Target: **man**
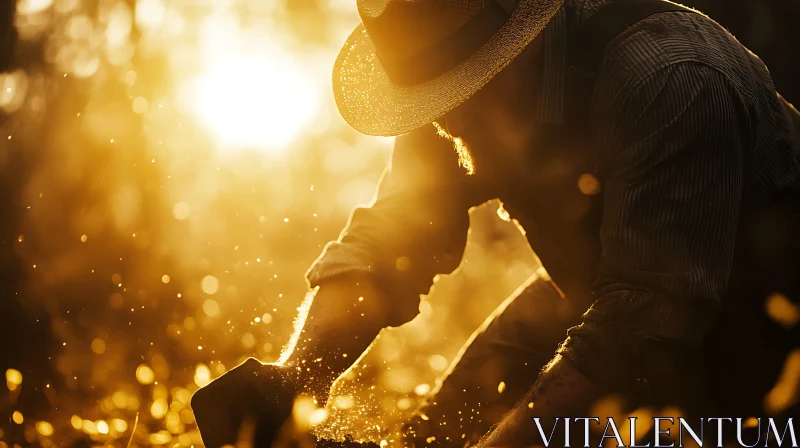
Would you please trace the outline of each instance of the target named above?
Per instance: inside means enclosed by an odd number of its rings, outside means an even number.
[[[800,196],[798,192],[798,156],[793,152],[788,115],[763,64],[717,24],[701,14],[672,6],[635,22],[592,54],[597,54],[593,89],[576,95],[574,63],[594,42],[585,35],[594,12],[607,11],[611,0],[357,0],[362,22],[345,44],[334,68],[334,94],[341,114],[352,127],[369,135],[398,135],[393,155],[372,205],[356,209],[338,241],[329,244],[307,275],[311,286],[318,289],[296,347],[284,366],[243,365],[239,370],[258,374],[260,394],[293,396],[306,390],[323,403],[329,386],[386,326],[400,325],[415,317],[419,295],[427,291],[435,274],[450,272],[458,265],[466,238],[469,208],[497,196],[522,224],[547,273],[516,298],[470,347],[425,414],[409,425],[409,438],[453,446],[479,438],[497,424],[481,443],[485,446],[524,446],[542,443],[531,417],[587,416],[591,405],[608,393],[623,397],[627,406],[676,406],[690,416],[793,414],[796,397],[763,400],[778,379],[787,354],[798,345],[798,329],[790,323],[783,328],[765,313],[766,300],[800,299]],[[212,428],[216,414],[206,410],[236,376],[228,374],[193,403],[206,444],[226,443],[230,429]],[[489,394],[478,367],[491,361],[514,393]],[[276,399],[263,418],[274,426],[291,412],[285,399]],[[510,409],[499,421],[475,410]]]

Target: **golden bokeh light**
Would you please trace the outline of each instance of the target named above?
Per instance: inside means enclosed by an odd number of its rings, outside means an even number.
[[[578,179],[577,184],[580,191],[585,195],[596,195],[600,193],[601,186],[599,181],[595,175],[588,173],[580,175]]]
[[[6,380],[9,387],[14,386],[14,387],[18,386],[22,384],[23,378],[21,372],[16,369],[10,368],[6,370]]]
[[[765,305],[767,314],[775,321],[787,328],[795,327],[800,321],[800,307],[794,303],[791,302],[785,295],[778,293],[773,293],[768,297]]]
[[[172,438],[172,434],[165,430],[163,430],[156,433],[150,434],[149,439],[150,444],[155,445],[165,445],[171,442]]]
[[[292,417],[296,426],[303,429],[318,425],[324,422],[328,418],[328,413],[326,409],[318,406],[317,402],[311,397],[302,395],[295,399],[292,410]]]
[[[448,366],[448,360],[441,355],[436,354],[429,358],[429,364],[431,368],[437,371],[444,371]]]
[[[205,364],[201,363],[196,366],[194,377],[194,382],[198,387],[202,387],[208,384],[211,380],[211,373],[208,367]]]
[[[73,415],[70,419],[70,423],[72,427],[76,430],[81,430],[83,427],[83,421],[79,416],[75,415]]]
[[[220,311],[219,304],[214,299],[208,299],[203,302],[202,308],[205,314],[210,317],[214,317],[218,315]]]
[[[186,220],[190,215],[191,210],[188,204],[184,202],[177,202],[173,207],[173,216],[178,220]]]
[[[798,402],[800,395],[800,349],[796,349],[787,356],[782,372],[776,383],[766,396],[764,400],[764,408],[769,412],[779,412]]]
[[[90,434],[98,434],[97,426],[96,422],[95,422],[91,420],[86,419],[82,420],[82,429],[85,433]]]
[[[128,427],[128,423],[124,420],[120,419],[112,419],[111,422],[111,428],[118,433],[124,433],[126,432]]]
[[[148,107],[148,102],[146,98],[138,97],[133,100],[132,109],[135,113],[139,114],[143,114],[147,111]]]
[[[106,421],[102,420],[96,422],[96,424],[97,432],[104,435],[109,433],[109,427]]]
[[[148,385],[154,383],[155,375],[153,371],[149,366],[143,364],[138,366],[136,370],[136,377],[139,382],[144,385]]]
[[[92,342],[91,344],[91,348],[94,353],[99,355],[105,353],[106,347],[106,345],[104,340],[99,338],[95,338]]]
[[[17,11],[22,14],[29,15],[41,12],[47,9],[53,5],[54,0],[19,0],[17,3]]]
[[[256,342],[254,337],[250,332],[246,332],[241,338],[241,342],[243,347],[247,349],[251,349],[255,346],[255,342]]]
[[[201,283],[201,287],[204,293],[211,295],[215,294],[219,289],[219,282],[217,278],[211,275],[204,277]]]
[[[166,399],[160,398],[155,400],[152,404],[150,408],[150,413],[153,418],[158,419],[163,418],[166,414],[168,409],[168,405]]]
[[[429,393],[430,393],[431,389],[430,385],[425,383],[424,383],[417,385],[414,389],[414,393],[420,396],[425,396]]]

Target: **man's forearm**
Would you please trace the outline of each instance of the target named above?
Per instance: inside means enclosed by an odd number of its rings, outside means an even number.
[[[297,322],[303,327],[294,350],[284,364],[297,372],[300,385],[306,392],[314,394],[318,400],[324,403],[328,390],[333,382],[367,349],[380,331],[391,323],[388,299],[368,275],[354,274],[336,277],[321,284],[313,299],[305,322]]]

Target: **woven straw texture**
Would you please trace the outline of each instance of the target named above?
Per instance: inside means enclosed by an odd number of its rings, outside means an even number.
[[[439,77],[418,85],[408,86],[398,86],[391,82],[383,70],[375,52],[374,46],[362,24],[358,26],[346,41],[336,60],[333,71],[333,84],[335,100],[340,113],[347,123],[363,134],[381,136],[392,136],[404,134],[434,121],[464,101],[480,89],[513,60],[546,26],[563,4],[563,0],[521,0],[509,19],[495,35],[470,57]],[[451,23],[446,23],[448,16],[430,17],[442,27],[459,26],[465,18],[460,14],[453,14]]]

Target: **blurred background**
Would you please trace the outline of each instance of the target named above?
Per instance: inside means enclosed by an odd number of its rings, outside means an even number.
[[[13,32],[0,37],[0,323],[0,371],[7,381],[0,395],[0,448],[18,446],[202,446],[188,403],[192,392],[250,356],[274,362],[287,340],[296,310],[306,291],[304,273],[326,242],[336,238],[353,206],[369,202],[389,155],[392,139],[359,136],[338,117],[330,89],[330,70],[339,47],[358,21],[353,0],[0,0],[0,19]],[[319,434],[391,441],[394,428],[428,394],[470,334],[504,298],[539,267],[520,231],[494,202],[475,209],[464,267],[453,275],[441,276],[420,306],[421,316],[402,328],[386,331],[356,374],[338,384],[331,415],[312,412]],[[791,101],[800,103],[800,28],[794,24],[800,8],[796,0],[689,1],[723,24],[769,65],[779,90]]]

